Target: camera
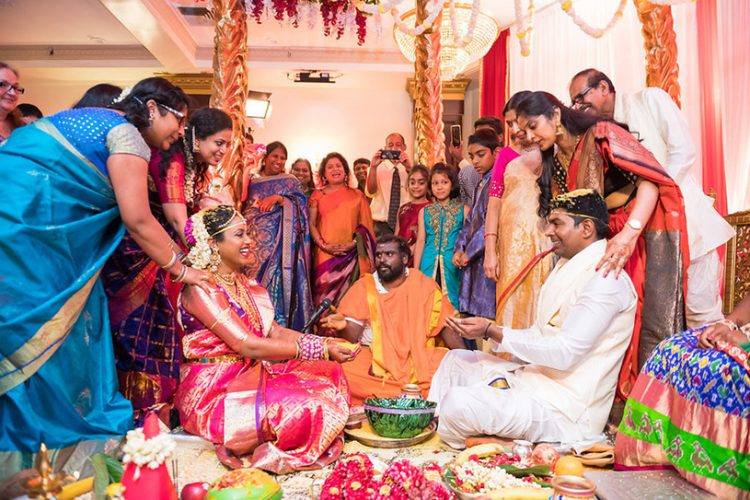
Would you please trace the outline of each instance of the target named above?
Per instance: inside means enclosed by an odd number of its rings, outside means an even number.
[[[399,150],[389,150],[383,149],[385,150],[381,150],[380,158],[384,160],[398,161],[402,152]]]
[[[462,139],[462,132],[461,125],[451,125],[450,130],[451,138],[451,142],[454,147],[458,147],[461,143]]]

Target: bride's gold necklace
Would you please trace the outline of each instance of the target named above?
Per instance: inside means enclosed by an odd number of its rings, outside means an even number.
[[[236,273],[232,273],[225,275],[214,271],[214,274],[222,285],[223,288],[234,302],[238,304],[245,314],[251,325],[262,333],[262,327],[260,319],[260,312],[247,290],[247,284],[240,280]]]
[[[227,285],[231,286],[235,286],[236,284],[236,276],[234,273],[230,273],[226,275],[221,274],[218,271],[213,273],[219,280],[221,282]]]

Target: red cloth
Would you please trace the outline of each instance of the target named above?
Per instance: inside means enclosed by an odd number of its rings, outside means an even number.
[[[722,99],[722,77],[717,16],[717,2],[696,2],[697,20],[698,56],[701,102],[701,136],[703,161],[702,170],[703,191],[716,196],[714,206],[721,215],[727,215],[727,193],[726,188],[721,111]]]
[[[502,118],[502,112],[507,99],[508,69],[508,50],[509,28],[502,31],[490,50],[482,60],[481,97],[480,106],[481,116],[494,116]]]

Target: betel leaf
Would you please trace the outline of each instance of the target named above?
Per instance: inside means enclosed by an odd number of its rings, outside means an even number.
[[[503,469],[507,472],[507,473],[519,478],[530,476],[538,476],[542,477],[547,476],[552,476],[549,465],[538,465],[530,467],[520,467],[510,464],[501,464],[496,466]]]
[[[94,470],[94,500],[106,500],[107,496],[105,493],[106,488],[112,483],[121,482],[123,471],[122,465],[117,459],[110,455],[103,453],[98,453],[91,456],[89,459]]]

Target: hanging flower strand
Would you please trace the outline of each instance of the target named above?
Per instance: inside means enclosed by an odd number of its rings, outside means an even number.
[[[263,13],[267,12],[272,17],[282,23],[286,18],[295,28],[299,27],[301,21],[307,20],[308,29],[314,26],[314,11],[318,12],[323,21],[323,29],[325,36],[335,34],[336,38],[340,38],[345,32],[356,34],[359,45],[364,45],[367,32],[367,23],[372,8],[377,12],[380,6],[380,0],[246,0],[246,9],[259,25],[263,22]],[[353,7],[360,5],[364,6],[355,11]],[[374,22],[378,23],[380,19],[377,15]],[[399,3],[403,0],[395,0]]]
[[[451,24],[454,44],[459,47],[464,47],[472,40],[480,11],[480,6],[481,0],[474,0],[472,6],[472,10],[467,31],[465,35],[459,35],[458,22],[456,8],[455,4],[456,0],[450,0],[449,6],[450,10]]]
[[[524,27],[524,20],[522,4],[522,0],[515,0],[516,32],[516,37],[518,38],[521,49],[521,55],[525,57],[529,56],[531,52],[533,28],[533,24],[535,12],[534,0],[530,0],[527,9],[527,13],[528,23]]]
[[[606,34],[623,16],[623,12],[628,0],[621,0],[617,9],[608,24],[603,28],[595,28],[589,25],[577,14],[573,5],[573,0],[558,0],[561,6],[561,8],[573,21],[580,29],[590,36],[596,38],[600,38]]]
[[[401,17],[400,13],[395,6],[390,11],[394,21],[394,23],[399,30],[411,36],[418,36],[422,34],[433,25],[437,17],[443,9],[443,5],[442,0],[434,0],[426,5],[427,16],[424,21],[417,26],[411,27],[406,24]]]

